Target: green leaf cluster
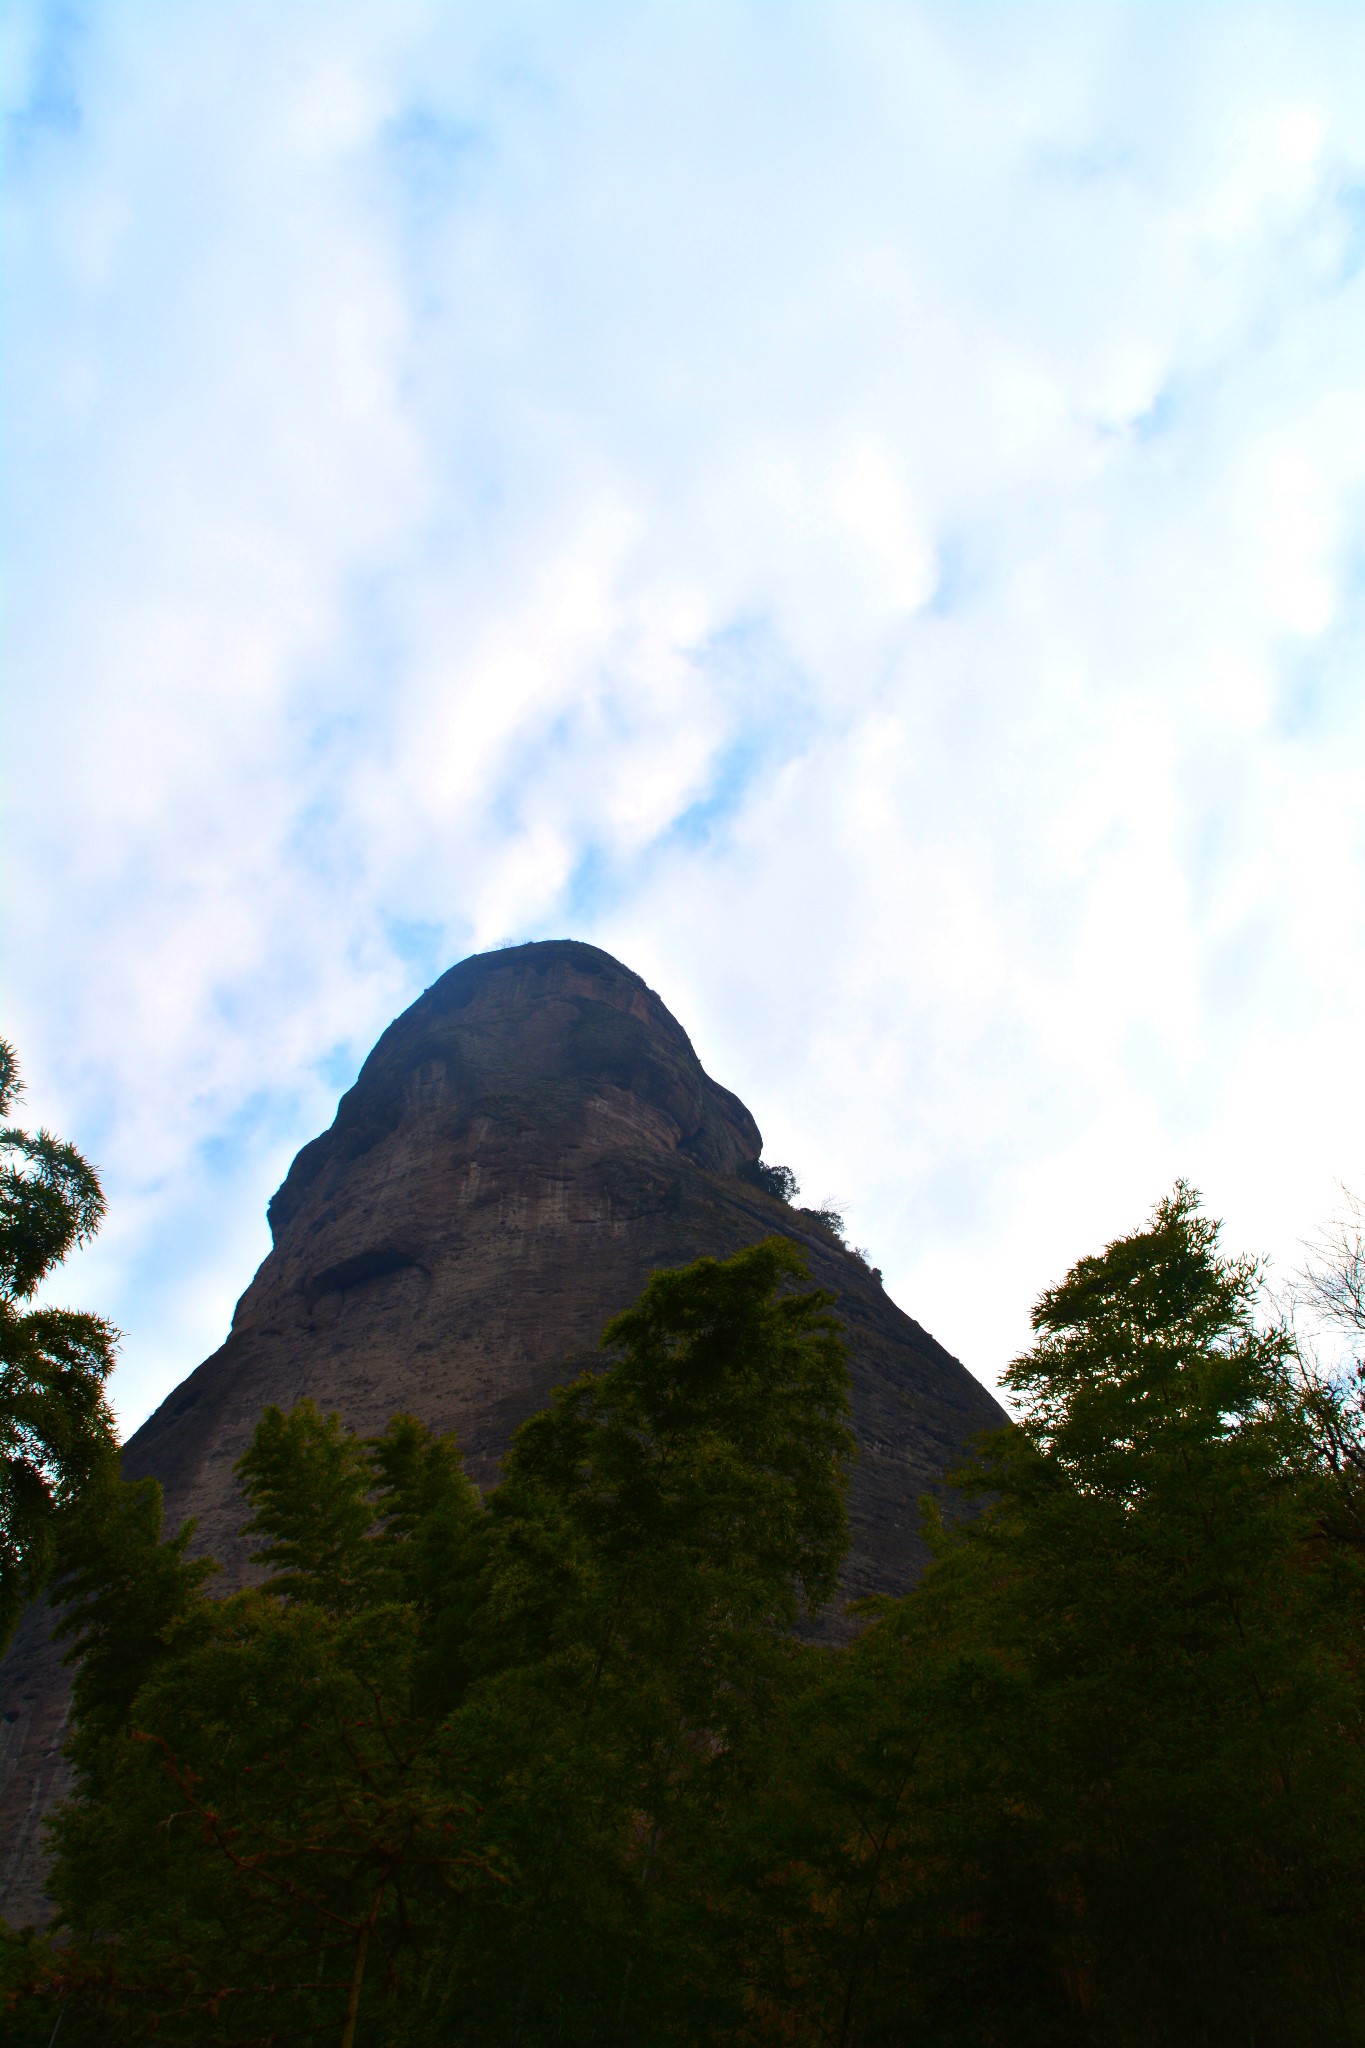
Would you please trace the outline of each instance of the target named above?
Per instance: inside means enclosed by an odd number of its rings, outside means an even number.
[[[29,1133],[7,1121],[22,1087],[13,1048],[0,1040],[0,1651],[4,1650],[26,1601],[41,1589],[53,1566],[59,1518],[113,1459],[115,1436],[103,1389],[112,1365],[117,1334],[109,1323],[93,1314],[33,1304],[33,1295],[50,1272],[97,1229],[105,1208],[97,1174],[76,1149],[45,1130]]]

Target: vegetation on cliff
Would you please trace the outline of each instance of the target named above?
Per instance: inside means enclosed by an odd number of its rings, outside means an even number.
[[[580,1376],[518,1434],[499,1488],[480,1501],[453,1447],[406,1416],[364,1443],[309,1406],[265,1415],[240,1469],[266,1583],[215,1602],[182,1534],[161,1542],[156,1488],[104,1485],[61,1560],[78,1671],[73,1749],[80,1787],[54,1824],[63,1935],[5,1949],[12,2040],[61,2042],[607,2044],[944,2044],[1349,2044],[1365,2027],[1365,1784],[1360,1404],[1350,1384],[1305,1372],[1287,1329],[1257,1321],[1258,1270],[1224,1254],[1193,1193],[1179,1185],[1143,1229],[1082,1261],[1036,1305],[1034,1345],[1009,1371],[1020,1420],[986,1439],[961,1481],[981,1512],[949,1527],[928,1507],[934,1564],[842,1651],[806,1644],[792,1624],[831,1590],[843,1540],[844,1359],[830,1308],[785,1240],[662,1275],[606,1333],[606,1368]]]

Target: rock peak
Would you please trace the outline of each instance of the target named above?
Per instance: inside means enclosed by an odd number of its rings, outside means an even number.
[[[682,1026],[640,976],[598,948],[571,939],[529,943],[469,957],[443,975],[384,1032],[339,1106],[333,1127],[301,1151],[268,1211],[276,1246],[325,1189],[350,1172],[354,1162],[409,1123],[462,1135],[472,1118],[485,1127],[522,1128],[528,1115],[537,1126],[537,1150],[585,1142],[579,1126],[596,1118],[605,1148],[676,1152],[707,1171],[729,1173],[761,1154],[761,1133],[741,1101],[706,1075]]]
[[[761,1151],[760,1131],[741,1101],[705,1074],[684,1029],[638,975],[596,947],[561,939],[476,955],[443,974],[381,1037],[327,1130],[301,1150],[269,1208],[275,1245],[239,1303],[229,1339],[170,1395],[125,1447],[124,1472],[161,1481],[170,1530],[194,1515],[198,1544],[224,1561],[223,1591],[249,1574],[235,1467],[266,1404],[288,1407],[306,1394],[365,1433],[378,1433],[397,1409],[458,1434],[473,1478],[491,1483],[512,1432],[584,1363],[597,1359],[603,1324],[637,1298],[652,1272],[706,1255],[725,1256],[778,1231],[801,1246],[814,1279],[834,1293],[850,1346],[852,1419],[862,1452],[852,1476],[845,1598],[904,1588],[920,1563],[918,1500],[960,1459],[971,1434],[1005,1419],[984,1388],[884,1294],[873,1275],[813,1213],[791,1208],[739,1174]],[[70,1685],[40,1609],[32,1611],[6,1660],[1,1711],[11,1736],[0,1763],[0,1912],[17,1923],[42,1916],[41,1819],[65,1784],[61,1747]]]

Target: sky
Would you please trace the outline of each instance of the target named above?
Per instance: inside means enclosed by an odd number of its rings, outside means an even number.
[[[4,249],[4,1012],[29,1084],[25,1115],[77,1141],[104,1174],[107,1224],[59,1276],[54,1296],[110,1314],[125,1334],[112,1397],[127,1429],[214,1348],[268,1243],[264,1204],[391,1018],[466,953],[565,934],[601,945],[645,975],[814,1201],[837,1201],[897,1300],[989,1384],[1028,1340],[1030,1303],[1078,1257],[1137,1225],[1179,1175],[1282,1275],[1365,1169],[1365,9],[1307,4],[867,4],[863,1],[153,0],[10,5],[0,17]]]

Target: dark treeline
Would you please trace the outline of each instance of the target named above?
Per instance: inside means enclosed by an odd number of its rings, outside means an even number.
[[[225,2043],[458,2044],[492,2048],[655,2043],[913,2048],[1365,2043],[1365,1755],[1362,1751],[1365,1455],[1357,1385],[1314,1378],[1284,1328],[1257,1324],[1257,1269],[1220,1253],[1216,1229],[1182,1185],[1140,1231],[1081,1263],[1035,1307],[1035,1344],[1007,1376],[1020,1421],[986,1440],[960,1481],[975,1512],[947,1523],[926,1507],[934,1562],[903,1599],[879,1603],[848,1648],[805,1642],[795,1624],[831,1596],[843,1550],[848,1433],[844,1352],[832,1309],[785,1240],[654,1278],[638,1305],[607,1328],[603,1370],[578,1378],[516,1436],[498,1487],[482,1500],[463,1476],[456,1447],[405,1415],[365,1442],[309,1406],[264,1415],[240,1471],[264,1583],[218,1599],[185,1531],[164,1540],[158,1489],[102,1475],[64,1527],[55,1590],[75,1660],[74,1795],[53,1823],[56,1936],[6,1939],[7,2044]]]

